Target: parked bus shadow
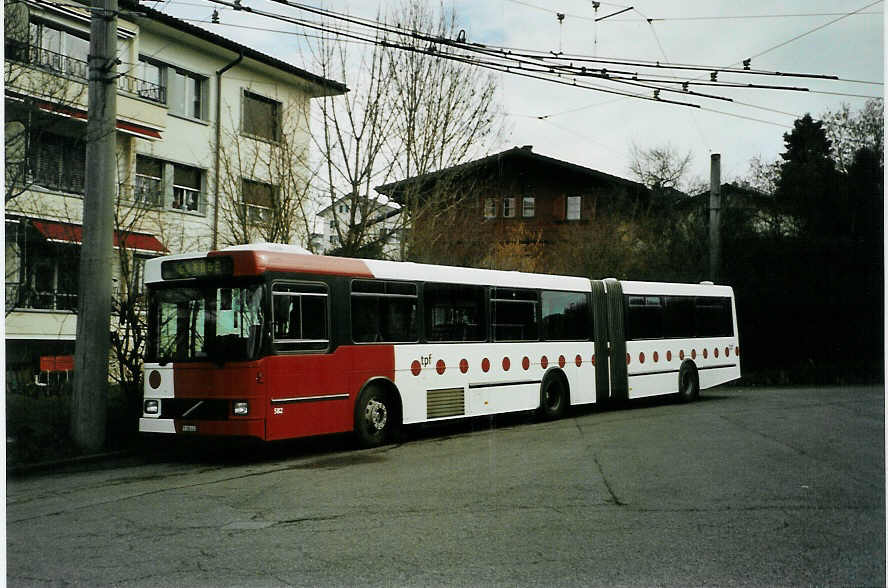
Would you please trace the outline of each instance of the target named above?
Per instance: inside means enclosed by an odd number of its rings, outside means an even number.
[[[145,461],[153,463],[161,462],[190,463],[201,465],[234,466],[309,458],[313,459],[300,467],[308,469],[332,467],[385,460],[378,452],[358,451],[352,434],[338,434],[309,438],[269,442],[240,438],[191,438],[158,436],[145,438],[139,443],[138,452]],[[441,441],[468,434],[545,422],[540,419],[534,411],[494,415],[406,426],[389,447],[421,441],[434,440]],[[572,407],[565,417],[573,418],[599,414],[630,413],[634,411],[679,404],[674,398],[660,396],[613,404]],[[697,402],[707,403],[730,399],[730,396],[706,394],[700,397]]]

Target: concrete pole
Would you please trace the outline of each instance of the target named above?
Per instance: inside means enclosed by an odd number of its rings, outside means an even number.
[[[711,161],[710,197],[709,204],[709,279],[713,282],[718,283],[721,261],[720,217],[721,203],[720,154],[711,154]]]
[[[86,154],[86,181],[83,208],[83,240],[81,252],[73,398],[71,410],[71,432],[74,442],[82,451],[97,451],[105,444],[110,336],[114,217],[114,205],[117,193],[116,143],[117,87],[117,0],[92,0],[88,98],[88,112]]]

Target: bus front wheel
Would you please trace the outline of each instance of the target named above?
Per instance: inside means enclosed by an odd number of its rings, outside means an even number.
[[[682,402],[691,402],[696,400],[699,396],[699,378],[697,370],[694,364],[689,361],[685,361],[682,365],[679,372],[679,384],[678,399]]]
[[[355,408],[355,434],[359,446],[366,448],[379,446],[386,442],[390,437],[395,426],[396,412],[390,395],[377,386],[368,386],[361,395]]]

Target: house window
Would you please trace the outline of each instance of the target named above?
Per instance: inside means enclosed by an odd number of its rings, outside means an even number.
[[[199,168],[178,164],[173,164],[173,193],[172,208],[185,211],[198,211],[202,209],[201,202],[201,180],[202,172]]]
[[[579,220],[581,217],[581,196],[568,196],[567,200],[566,220]]]
[[[137,155],[136,160],[136,170],[134,192],[134,201],[139,204],[158,207],[163,205],[163,184],[162,180],[164,162],[158,159],[141,155]]]
[[[329,226],[330,230],[334,230],[338,227],[338,223],[337,220],[333,219],[332,218],[329,222]]]
[[[33,182],[37,185],[66,192],[80,194],[84,193],[85,178],[86,156],[85,144],[81,139],[67,136],[53,134],[45,132],[32,132],[31,138],[30,167]]]
[[[136,92],[140,97],[156,102],[166,104],[166,66],[149,60],[140,56],[138,82]]]
[[[255,223],[265,223],[270,221],[274,202],[274,186],[271,184],[251,180],[244,178],[242,181],[242,196],[244,204],[246,208],[246,218],[248,222]]]
[[[276,101],[244,90],[242,113],[242,133],[276,142],[280,137],[281,103]]]
[[[522,200],[522,216],[525,218],[531,218],[535,216],[535,197],[524,197]]]
[[[170,112],[184,116],[200,119],[205,119],[203,106],[205,101],[204,90],[206,78],[183,70],[170,68],[167,79],[168,107]]]
[[[515,207],[515,198],[503,198],[503,218],[511,218],[515,217],[516,212]]]
[[[484,218],[495,218],[497,214],[496,199],[492,198],[486,198],[484,205]]]
[[[139,82],[136,91],[138,95],[149,100],[167,104],[169,111],[182,116],[205,120],[207,119],[206,107],[207,99],[207,77],[197,74],[140,56],[139,73]]]
[[[71,311],[76,310],[79,279],[79,265],[80,247],[72,244],[51,242],[32,227],[24,223],[11,224],[7,221],[6,249],[7,271],[6,275],[7,311],[13,308],[22,308]],[[11,225],[15,227],[15,231],[10,232]]]
[[[51,70],[60,74],[65,74],[84,79],[88,79],[88,70],[87,59],[89,51],[89,42],[87,33],[78,33],[53,26],[41,21],[31,21],[30,26],[30,43],[34,48],[34,54],[30,56],[29,62],[39,67]]]

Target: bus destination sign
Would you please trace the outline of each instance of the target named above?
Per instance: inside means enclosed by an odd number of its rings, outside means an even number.
[[[164,280],[170,280],[194,278],[205,278],[225,276],[231,276],[233,272],[233,259],[229,257],[214,257],[210,258],[201,258],[164,261],[161,265],[161,275]]]

